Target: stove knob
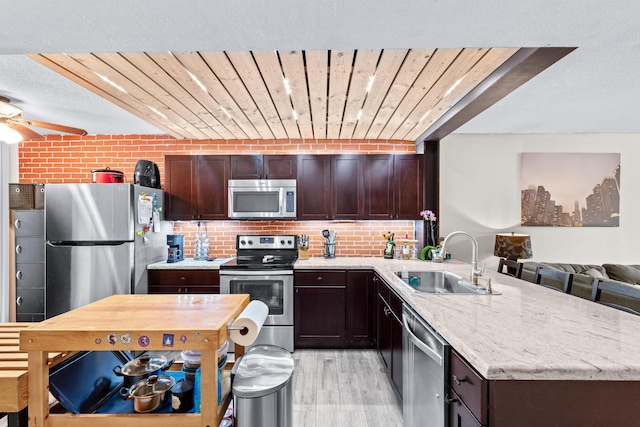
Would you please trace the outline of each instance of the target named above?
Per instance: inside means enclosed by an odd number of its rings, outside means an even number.
[[[280,243],[282,245],[284,245],[284,240],[281,240]]]
[[[253,245],[253,241],[252,240],[248,240],[248,244],[251,245]]]
[[[246,241],[245,240],[241,240],[240,243],[242,245],[246,245]]]
[[[290,240],[287,241],[288,245],[292,245],[292,241]]]

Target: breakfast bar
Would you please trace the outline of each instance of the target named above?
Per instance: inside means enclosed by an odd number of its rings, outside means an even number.
[[[29,425],[33,427],[52,426],[112,426],[118,422],[140,426],[155,426],[170,419],[175,425],[188,426],[218,426],[231,397],[230,390],[223,390],[222,401],[218,406],[217,397],[218,370],[217,350],[229,336],[228,326],[250,302],[247,294],[225,295],[114,295],[41,322],[21,331],[20,336],[20,351],[28,351],[28,379]],[[155,350],[159,351],[200,350],[202,375],[201,385],[202,403],[200,413],[180,414],[49,414],[48,397],[48,375],[47,354],[53,351],[63,352],[84,350],[105,351]],[[237,346],[235,351],[240,355],[244,349]]]

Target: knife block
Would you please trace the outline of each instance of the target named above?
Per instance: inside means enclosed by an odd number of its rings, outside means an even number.
[[[303,246],[305,247],[299,247],[298,254],[298,259],[304,260],[309,259],[309,247],[307,246]]]

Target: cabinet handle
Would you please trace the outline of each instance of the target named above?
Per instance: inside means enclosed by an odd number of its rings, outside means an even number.
[[[448,404],[454,403],[460,401],[456,398],[452,398],[447,395],[445,398],[445,403]]]
[[[16,298],[16,304],[17,306],[21,306],[23,301],[23,300],[21,296],[20,296]]]
[[[372,280],[373,280],[373,282],[377,283],[379,279],[378,278],[377,276],[374,276]]]
[[[390,309],[389,308],[385,306],[383,309],[385,316],[389,316],[390,312]]]
[[[458,385],[459,385],[463,382],[467,382],[467,379],[465,378],[459,378],[455,375],[453,375],[452,378],[454,382]]]
[[[181,276],[180,278],[181,280],[185,280],[188,279],[184,276]]]
[[[15,228],[20,228],[21,226],[21,221],[18,219],[16,219],[14,225],[15,223]]]
[[[21,253],[22,249],[20,245],[17,245],[15,249],[16,253],[19,254]]]
[[[188,288],[184,288],[184,293],[188,293]]]
[[[17,271],[16,274],[16,278],[17,280],[21,280],[22,278],[22,273],[21,271]]]
[[[318,276],[316,280],[321,281],[323,280],[323,276]]]

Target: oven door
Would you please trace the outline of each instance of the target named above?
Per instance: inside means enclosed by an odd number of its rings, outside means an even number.
[[[258,300],[263,302],[269,307],[269,313],[264,325],[293,325],[294,320],[293,311],[293,271],[248,271],[220,270],[220,294],[250,294],[250,300]]]

